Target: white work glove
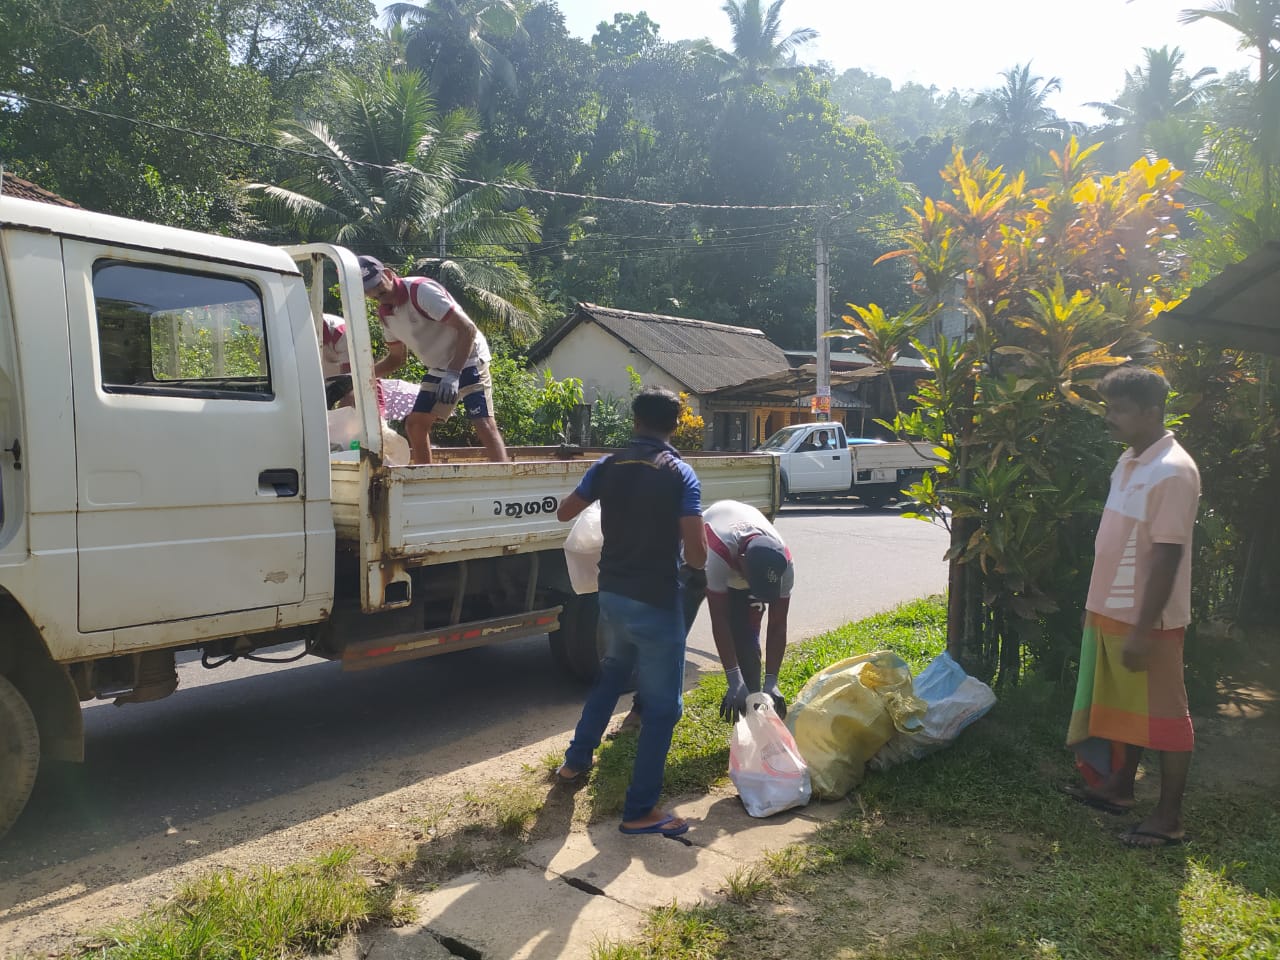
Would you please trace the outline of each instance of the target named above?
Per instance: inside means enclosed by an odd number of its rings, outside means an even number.
[[[775,711],[781,719],[785,719],[787,708],[787,704],[779,689],[777,675],[767,673],[764,678],[762,692],[771,697]]]
[[[728,690],[720,705],[719,714],[722,719],[730,723],[736,723],[737,719],[745,712],[746,701],[748,692],[740,666],[725,670],[726,679],[728,683]]]
[[[458,399],[460,374],[453,371],[447,371],[442,375],[440,383],[436,387],[436,403],[456,404]]]

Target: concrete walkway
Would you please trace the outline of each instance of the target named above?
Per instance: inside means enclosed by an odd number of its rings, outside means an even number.
[[[345,946],[342,960],[445,960],[459,956],[471,960],[586,960],[598,944],[634,940],[641,932],[648,910],[676,902],[685,907],[722,897],[726,878],[741,868],[756,863],[766,853],[806,839],[823,823],[846,812],[850,802],[816,803],[763,820],[749,818],[731,786],[711,794],[670,804],[669,808],[692,823],[690,831],[681,838],[621,835],[612,820],[533,844],[526,853],[524,865],[496,875],[470,873],[416,899],[418,922],[405,928],[376,930]]]

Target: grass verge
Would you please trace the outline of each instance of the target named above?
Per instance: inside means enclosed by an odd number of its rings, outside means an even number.
[[[182,888],[174,898],[140,918],[105,932],[84,948],[81,955],[110,960],[167,960],[198,957],[202,960],[241,960],[260,957],[289,959],[332,949],[348,934],[375,923],[402,923],[411,919],[411,909],[395,886],[371,884],[355,867],[356,850],[345,847],[306,864],[282,870],[264,869],[249,876],[226,872],[207,875]]]
[[[1123,848],[1115,835],[1138,818],[1114,818],[1072,803],[1055,789],[1074,775],[1062,741],[1070,704],[1069,692],[1031,681],[1005,694],[991,715],[945,752],[868,777],[855,796],[856,813],[823,826],[809,841],[770,853],[726,878],[726,901],[716,906],[654,911],[643,939],[599,947],[595,960],[706,960],[758,955],[784,960],[831,957],[876,960],[1085,960],[1267,958],[1280,956],[1280,815],[1269,792],[1237,783],[1241,772],[1215,768],[1212,752],[1199,759],[1186,813],[1194,838],[1187,846],[1150,851]],[[895,649],[918,668],[932,654],[943,611],[924,602],[849,627],[800,647],[788,664],[792,683],[837,658],[884,647]],[[723,753],[687,745],[688,769],[724,770]],[[1240,729],[1239,736],[1274,736],[1272,727]]]
[[[924,667],[945,645],[945,612],[939,600],[919,600],[789,647],[779,678],[780,689],[790,700],[813,674],[836,661],[864,652],[887,649],[903,657],[916,672]],[[695,688],[685,694],[683,716],[674,733],[663,782],[670,795],[703,793],[727,778],[729,726],[717,716],[726,688],[723,676],[717,673],[704,676]],[[587,791],[587,814],[592,820],[613,816],[621,810],[634,758],[636,734],[632,731],[602,745]]]

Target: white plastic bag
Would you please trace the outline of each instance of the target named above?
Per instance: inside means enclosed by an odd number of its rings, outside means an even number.
[[[351,442],[357,438],[360,428],[359,419],[354,407],[341,407],[327,412],[328,430],[331,451],[344,451],[350,448]]]
[[[749,815],[756,817],[767,817],[785,810],[806,805],[812,796],[809,772],[790,732],[775,711],[771,697],[762,693],[752,693],[746,699],[746,710],[735,725],[730,746],[729,774]]]
[[[594,501],[579,515],[569,533],[564,546],[567,567],[572,587],[578,595],[598,592],[598,566],[603,544],[600,505],[599,501]]]

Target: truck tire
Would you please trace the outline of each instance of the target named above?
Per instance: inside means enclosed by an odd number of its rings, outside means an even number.
[[[549,635],[550,648],[555,661],[573,677],[584,682],[593,682],[599,671],[600,660],[603,652],[599,637],[598,625],[599,621],[598,593],[586,594],[568,594],[561,597],[562,609],[559,628]]]
[[[40,738],[34,715],[23,696],[9,680],[0,675],[0,837],[4,836],[24,809],[35,782],[40,760]]]

